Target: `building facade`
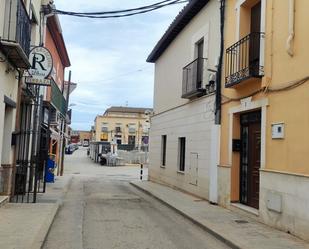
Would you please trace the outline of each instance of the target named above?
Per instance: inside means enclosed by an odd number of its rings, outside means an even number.
[[[23,72],[30,67],[29,57],[30,49],[30,45],[37,43],[39,35],[36,29],[38,25],[36,14],[40,14],[41,1],[37,0],[30,4],[29,2],[20,0],[5,0],[0,3],[0,66],[0,122],[0,158],[1,166],[0,170],[1,174],[0,181],[0,193],[6,195],[11,195],[15,192],[13,186],[15,181],[16,163],[17,159],[15,153],[19,142],[17,138],[17,134],[19,129],[20,104],[32,98],[33,88],[26,86],[23,81]]]
[[[53,8],[49,0],[40,0],[25,1],[20,0],[5,0],[0,2],[0,28],[1,32],[0,47],[0,97],[4,99],[0,103],[0,144],[1,176],[0,193],[10,196],[12,201],[21,202],[35,202],[37,192],[45,192],[44,174],[46,161],[49,153],[51,106],[63,106],[64,116],[66,111],[67,103],[63,96],[64,92],[52,86],[57,84],[53,80],[51,86],[41,85],[28,80],[35,80],[35,76],[29,72],[39,64],[48,77],[48,70],[43,65],[45,59],[37,63],[38,58],[31,51],[38,47],[43,47],[51,40],[46,36],[51,35],[54,42],[58,39],[53,34],[51,25],[55,25],[55,15],[50,15]],[[62,46],[59,42],[56,46]],[[44,82],[50,80],[45,78]],[[54,57],[52,61],[58,59]],[[45,50],[40,48],[38,50]]]
[[[65,133],[67,126],[67,108],[68,108],[66,99],[69,96],[68,89],[65,84],[65,69],[71,66],[70,61],[63,36],[59,20],[57,14],[47,18],[47,22],[45,36],[45,46],[51,53],[53,60],[53,68],[51,76],[51,86],[46,89],[45,101],[48,103],[50,116],[50,132],[51,136],[49,144],[49,153],[55,155],[57,170],[58,176],[63,170],[63,165],[64,147],[66,144],[66,140],[70,137]]]
[[[222,119],[220,164],[218,168],[219,184],[219,204],[232,209],[249,213],[257,219],[269,225],[298,236],[304,239],[309,239],[309,215],[307,211],[309,182],[308,153],[309,149],[308,138],[309,115],[307,109],[309,100],[308,87],[308,67],[309,49],[307,45],[309,41],[308,18],[306,11],[309,7],[309,2],[305,0],[278,1],[254,0],[228,0],[226,4],[225,35],[225,59],[222,86]]]
[[[154,113],[151,119],[150,140],[150,155],[149,176],[150,180],[166,184],[200,196],[213,202],[217,202],[217,184],[216,179],[218,159],[220,126],[215,124],[216,77],[218,68],[218,60],[220,53],[220,18],[220,1],[196,1],[192,0],[179,14],[148,57],[147,61],[155,64],[154,103]]]
[[[95,131],[95,141],[101,141],[114,142],[120,145],[130,145],[134,148],[140,148],[148,145],[149,130],[150,126],[149,119],[149,115],[152,111],[152,109],[148,108],[117,107],[111,107],[107,109],[103,115],[98,115],[95,119],[95,123],[94,127]]]

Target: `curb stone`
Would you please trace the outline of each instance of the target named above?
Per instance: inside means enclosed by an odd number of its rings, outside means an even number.
[[[60,208],[63,204],[63,199],[64,197],[67,193],[71,185],[73,176],[71,176],[68,181],[66,185],[64,187],[60,197],[57,201],[55,205],[47,219],[45,221],[41,228],[39,233],[36,235],[34,240],[30,248],[28,249],[41,249],[45,243],[47,237],[49,233],[50,229],[57,214]]]
[[[133,182],[130,182],[130,184],[139,190],[153,197],[162,203],[175,211],[179,214],[186,218],[192,222],[197,225],[204,230],[212,235],[219,240],[224,243],[228,246],[234,249],[242,249],[241,247],[237,245],[233,242],[229,240],[225,237],[221,235],[221,234],[210,227],[205,225],[189,215],[182,211],[176,207],[165,201],[159,197],[155,195],[149,191],[143,188],[137,184]]]

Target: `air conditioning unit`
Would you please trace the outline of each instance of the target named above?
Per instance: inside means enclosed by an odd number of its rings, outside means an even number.
[[[51,110],[50,115],[50,125],[53,126],[58,126],[60,123],[61,122],[60,117],[60,113],[56,110],[52,109],[54,110]]]
[[[216,91],[216,83],[215,85],[216,79],[216,74],[214,73],[210,73],[209,76],[208,84],[205,86],[206,90],[206,94],[208,94],[212,93]]]

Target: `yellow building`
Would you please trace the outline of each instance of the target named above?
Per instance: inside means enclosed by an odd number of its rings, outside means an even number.
[[[308,110],[309,102],[309,86],[308,82],[309,70],[308,61],[309,57],[308,0],[227,0],[226,4],[225,29],[224,35],[225,49],[222,89],[222,115],[220,164],[218,168],[219,192],[219,204],[238,211],[250,213],[255,217],[265,223],[296,235],[305,239],[309,239],[309,215],[307,208],[309,201],[308,191],[309,187],[309,114]]]
[[[153,109],[145,108],[119,107],[112,107],[107,109],[103,115],[98,115],[95,119],[95,123],[94,127],[95,133],[95,141],[103,141],[114,142],[118,144],[129,144],[134,146],[140,148],[140,146],[148,145],[148,140],[150,124],[149,121],[149,116]]]

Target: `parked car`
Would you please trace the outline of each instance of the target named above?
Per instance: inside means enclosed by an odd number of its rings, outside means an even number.
[[[65,154],[71,154],[76,150],[78,149],[78,145],[74,143],[75,144],[70,144],[66,146],[65,150]]]

